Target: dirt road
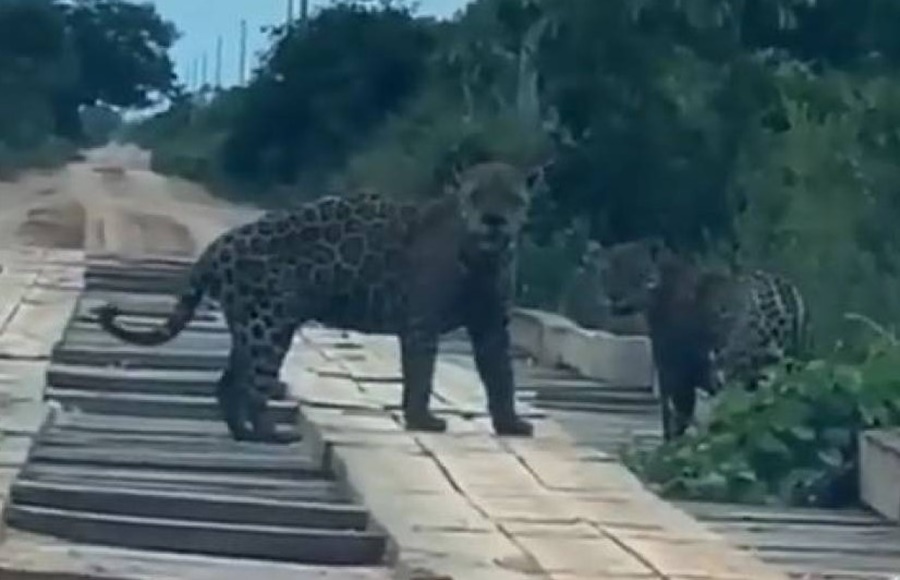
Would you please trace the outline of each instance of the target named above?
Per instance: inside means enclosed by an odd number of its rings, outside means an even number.
[[[131,146],[112,145],[87,152],[86,161],[71,164],[60,170],[32,172],[13,182],[0,182],[0,249],[24,245],[85,250],[89,253],[113,253],[127,257],[145,254],[184,256],[195,256],[208,242],[225,228],[254,218],[260,210],[219,201],[197,185],[178,179],[164,177],[150,172],[148,154]]]

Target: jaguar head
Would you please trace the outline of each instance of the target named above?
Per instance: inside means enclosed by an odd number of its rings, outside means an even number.
[[[466,244],[471,252],[492,254],[504,251],[512,246],[525,224],[534,190],[542,178],[546,165],[525,171],[506,163],[493,161],[475,164],[462,171],[456,172],[453,183],[465,229]]]
[[[659,286],[662,276],[660,261],[665,250],[662,240],[654,237],[616,244],[608,247],[591,246],[589,258],[603,281],[603,286],[613,314],[623,316],[646,312],[650,304],[654,290]]]

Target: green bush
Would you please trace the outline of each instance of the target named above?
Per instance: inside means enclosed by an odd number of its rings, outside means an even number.
[[[889,79],[869,80],[846,74],[813,75],[798,66],[781,68],[776,75],[781,92],[779,109],[787,127],[780,130],[762,128],[744,144],[743,154],[732,182],[733,194],[743,199],[745,208],[735,221],[744,265],[778,271],[793,279],[804,293],[811,316],[816,347],[820,354],[827,353],[838,340],[847,340],[849,331],[841,313],[848,311],[859,312],[889,326],[900,322],[900,241],[895,217],[900,206],[900,174],[896,162],[900,141],[895,129],[900,118],[900,83]]]
[[[685,436],[649,451],[632,448],[625,451],[624,457],[629,466],[663,496],[670,498],[831,507],[851,504],[857,500],[858,434],[866,428],[900,425],[900,346],[893,337],[883,335],[870,346],[861,360],[854,362],[840,361],[842,357],[798,363],[788,363],[775,367],[757,391],[749,392],[731,385],[715,398],[709,422],[688,431]]]
[[[70,161],[74,160],[77,152],[77,147],[67,140],[58,138],[47,138],[40,144],[27,149],[9,147],[0,140],[0,179],[13,179],[22,171],[30,169],[49,169],[59,167]]]

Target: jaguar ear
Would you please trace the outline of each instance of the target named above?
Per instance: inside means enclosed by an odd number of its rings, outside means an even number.
[[[434,176],[435,180],[444,191],[457,191],[460,187],[462,183],[464,170],[461,151],[459,146],[455,146],[444,154],[437,164],[434,170]]]
[[[461,187],[462,181],[462,170],[459,164],[453,163],[448,169],[445,187],[449,188],[452,191],[457,191]]]

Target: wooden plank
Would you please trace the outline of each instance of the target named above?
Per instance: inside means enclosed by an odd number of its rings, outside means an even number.
[[[26,294],[21,303],[6,324],[0,337],[0,356],[7,358],[47,358],[51,354],[53,345],[61,333],[74,307],[74,293],[67,291],[61,291],[32,288]]]
[[[160,348],[179,349],[194,351],[207,351],[225,354],[230,349],[231,341],[229,335],[223,332],[209,333],[197,333],[189,330],[185,330],[162,345],[151,347],[145,346],[140,348],[148,353],[157,352]],[[70,329],[65,332],[62,339],[62,343],[76,346],[112,347],[121,346],[136,346],[127,343],[98,328],[94,330],[86,330]]]
[[[163,434],[139,434],[133,433],[115,434],[90,432],[52,427],[43,432],[38,442],[45,446],[70,447],[119,447],[133,449],[166,449],[174,451],[182,450],[199,452],[262,453],[292,457],[298,452],[293,446],[284,445],[234,441],[229,436],[208,437],[186,436]]]
[[[199,317],[191,320],[183,332],[202,333],[227,333],[227,327],[223,320],[217,318]],[[139,329],[146,329],[155,327],[163,322],[165,318],[161,316],[147,316],[123,315],[116,319],[129,327]],[[93,314],[83,314],[75,317],[67,328],[75,332],[95,332],[102,331],[99,325],[97,316]]]
[[[123,292],[127,292],[138,295],[145,294],[158,294],[165,293],[176,295],[181,288],[181,283],[177,283],[163,281],[159,283],[153,284],[144,281],[116,280],[89,278],[86,276],[84,284],[86,290],[101,290]]]
[[[871,555],[859,556],[785,550],[761,552],[757,555],[765,561],[797,575],[800,580],[895,580],[899,569],[896,559],[876,557]]]
[[[157,274],[150,273],[144,274],[134,272],[126,274],[104,273],[99,275],[87,270],[84,275],[84,285],[86,290],[99,290],[127,292],[139,295],[144,294],[177,294],[184,288],[185,276],[179,273],[174,275],[161,273]]]
[[[117,274],[121,275],[150,272],[163,272],[187,274],[195,261],[180,261],[160,259],[142,259],[144,258],[118,260],[98,259],[91,257],[86,260],[85,269],[99,275],[106,274]]]
[[[86,267],[97,266],[127,268],[156,265],[160,266],[178,268],[188,268],[195,262],[195,258],[186,256],[160,255],[146,254],[138,256],[124,256],[119,254],[108,252],[93,252],[85,257],[85,263]]]
[[[713,523],[724,522],[744,522],[748,524],[809,524],[869,527],[876,523],[886,522],[874,514],[860,509],[837,509],[791,508],[708,502],[678,501],[676,505],[700,518]]]
[[[8,271],[8,269],[0,273],[0,295],[4,296],[0,304],[0,329],[4,329],[19,308],[26,293],[37,279],[37,273],[16,274]]]
[[[190,369],[197,370],[222,370],[227,360],[227,351],[187,350],[165,346],[152,349],[128,345],[123,343],[110,346],[97,346],[63,343],[56,345],[52,353],[52,359],[59,363],[74,365],[79,364],[101,366],[105,365],[120,364],[141,368],[154,369],[164,369],[168,368],[176,370]]]
[[[368,524],[368,513],[363,509],[353,505],[266,499],[224,494],[206,494],[194,492],[138,489],[125,487],[98,489],[84,485],[36,482],[19,479],[12,486],[10,497],[15,504],[65,510],[153,518],[178,519],[224,523],[307,528],[364,530]]]
[[[232,472],[194,472],[179,470],[158,470],[127,468],[106,468],[100,471],[94,466],[62,464],[30,463],[24,467],[19,476],[22,480],[57,483],[88,485],[98,488],[119,487],[139,488],[153,490],[192,491],[249,495],[259,497],[282,498],[300,501],[320,501],[332,503],[352,503],[340,482],[324,478],[290,479],[257,475],[245,475]]]
[[[323,477],[325,473],[321,465],[309,458],[299,454],[290,457],[261,454],[207,453],[178,452],[170,450],[131,450],[106,447],[78,448],[46,447],[39,445],[31,450],[30,461],[58,464],[78,464],[108,467],[127,467],[147,469],[183,469],[197,472],[210,471],[233,471],[238,473],[259,474],[282,478],[303,477]]]
[[[74,407],[85,413],[127,415],[133,417],[161,417],[187,419],[210,420],[221,419],[221,412],[215,397],[187,396],[174,396],[128,393],[97,393],[83,390],[48,388],[46,394],[47,399],[57,400],[65,407]],[[299,417],[297,402],[270,400],[268,404],[268,412],[276,423],[296,425]]]
[[[58,416],[55,425],[61,426],[70,431],[79,432],[117,434],[160,434],[184,437],[207,438],[220,438],[228,436],[228,430],[223,420],[199,420],[168,418],[145,418],[140,421],[136,421],[131,417],[89,414],[77,414],[63,412]]]
[[[51,363],[47,370],[47,382],[49,386],[62,389],[79,389],[87,391],[105,391],[129,393],[145,392],[162,395],[204,396],[209,397],[215,395],[215,388],[222,372],[195,370],[176,370],[142,369],[90,366],[81,366]]]
[[[585,403],[597,405],[608,403],[614,404],[656,405],[657,401],[650,391],[643,389],[611,389],[599,385],[592,388],[564,389],[559,389],[547,386],[534,388],[535,400],[541,403],[547,402],[574,403]]]
[[[144,268],[128,270],[88,266],[84,273],[85,279],[92,279],[99,282],[107,282],[146,283],[159,287],[163,285],[179,284],[183,286],[187,279],[189,273],[182,269],[166,268]]]
[[[362,531],[307,530],[272,526],[258,526],[210,523],[103,515],[43,508],[9,505],[5,515],[9,524],[22,530],[65,537],[76,541],[119,546],[140,549],[156,549],[227,556],[334,565],[362,565],[379,563],[386,546],[386,539],[379,534]]]
[[[77,316],[82,317],[89,314],[92,309],[103,304],[111,303],[116,305],[123,315],[151,317],[165,317],[171,312],[177,302],[174,295],[165,293],[141,295],[123,292],[94,290],[87,294],[83,294],[79,302],[76,312]],[[221,318],[220,312],[216,309],[212,309],[208,302],[201,302],[195,314],[195,319],[216,320]]]
[[[658,412],[657,405],[608,402],[604,403],[561,401],[546,402],[542,401],[534,401],[541,409],[563,411],[572,411],[597,414],[614,414],[640,416],[649,416],[656,417]]]
[[[179,283],[183,285],[187,280],[189,272],[182,268],[160,267],[145,267],[126,270],[101,266],[89,265],[85,270],[85,278],[90,278],[100,281],[124,281],[135,282],[144,281],[158,284],[163,281],[170,283]]]
[[[53,537],[11,533],[7,541],[0,545],[0,577],[4,580],[132,580],[243,580],[255,578],[270,580],[390,580],[394,577],[390,568],[383,566],[326,566],[200,555],[173,554],[162,551],[139,551],[75,543]]]
[[[749,547],[758,551],[778,551],[811,553],[815,552],[832,555],[848,555],[893,558],[900,567],[900,533],[893,533],[885,531],[868,533],[864,538],[855,537],[839,533],[826,534],[819,530],[808,530],[805,534],[798,530],[786,530],[780,533],[776,530],[749,530],[742,528],[724,529],[716,526],[714,530],[720,533],[724,532],[732,541],[743,547]]]

